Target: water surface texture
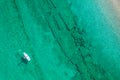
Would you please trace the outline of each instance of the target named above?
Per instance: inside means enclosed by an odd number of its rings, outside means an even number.
[[[120,80],[120,49],[120,34],[119,29],[120,31],[119,25],[120,25],[119,21],[120,17],[119,15],[120,11],[119,1],[117,0],[77,0],[1,0],[0,3],[0,61],[0,80]],[[25,61],[23,58],[23,52],[26,52],[31,57],[31,61],[27,63]]]

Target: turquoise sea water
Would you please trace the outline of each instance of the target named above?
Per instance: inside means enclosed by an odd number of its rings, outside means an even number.
[[[0,80],[57,80],[119,80],[120,69],[119,66],[119,44],[118,40],[111,27],[115,23],[110,23],[107,17],[108,8],[101,7],[100,3],[98,4],[99,0],[95,1],[96,0],[69,0],[68,2],[63,0],[60,1],[58,0],[10,0],[1,0],[0,3],[0,47]],[[22,58],[24,52],[28,53],[32,60],[27,64],[26,64]]]
[[[76,0],[72,2],[74,4],[71,7],[74,12],[79,18],[80,22],[83,22],[84,26],[85,25],[84,27],[88,33],[89,34],[89,38],[95,47],[96,51],[97,52],[93,53],[94,57],[94,59],[98,61],[104,68],[113,75],[117,77],[118,80],[119,80],[119,77],[118,77],[120,73],[119,68],[120,68],[119,61],[120,61],[119,56],[120,48],[119,44],[119,40],[115,33],[118,33],[113,30],[113,27],[119,27],[119,25],[117,25],[117,22],[118,20],[114,11],[115,11],[112,7],[110,3],[108,3],[109,1],[102,0],[104,1],[96,0],[98,1],[92,0],[88,0],[90,1],[84,0]],[[77,7],[77,8],[74,7],[78,6]]]

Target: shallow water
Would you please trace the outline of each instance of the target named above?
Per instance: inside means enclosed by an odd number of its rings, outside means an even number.
[[[104,5],[105,3],[108,4],[107,1],[103,3],[102,1],[98,0],[97,1],[93,0],[71,0],[67,1],[61,0],[62,1],[56,0],[8,0],[0,0],[0,13],[1,11],[0,18],[0,53],[1,51],[0,58],[0,80],[58,80],[119,80],[120,69],[119,64],[120,60],[119,55],[119,39],[115,31],[116,30],[115,26],[118,26],[116,21],[119,20],[114,16],[116,15],[114,11],[111,11],[112,7],[111,5]],[[28,53],[32,60],[28,63],[25,63],[23,59],[23,52]],[[108,13],[111,12],[111,14]]]
[[[97,60],[99,64],[100,64],[110,73],[119,80],[119,73],[120,75],[119,67],[120,69],[119,60],[120,62],[119,55],[120,50],[119,41],[119,31],[116,31],[117,28],[118,30],[119,24],[118,22],[119,20],[116,14],[115,10],[112,5],[111,1],[107,1],[103,0],[104,1],[96,0],[98,1],[93,0],[85,1],[80,0],[76,0],[71,3],[73,3],[71,7],[74,13],[75,14],[77,15],[81,23],[81,21],[83,21],[85,25],[84,27],[88,34],[89,38],[94,46],[96,50],[95,53],[91,54],[93,55],[95,60]],[[115,78],[114,80],[116,80]]]

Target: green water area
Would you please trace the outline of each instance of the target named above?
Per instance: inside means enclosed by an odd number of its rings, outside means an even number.
[[[114,64],[120,64],[109,55],[119,52],[119,49],[117,45],[116,41],[113,40],[113,35],[111,30],[103,26],[111,26],[104,21],[104,17],[100,12],[99,8],[95,2],[95,0],[38,0],[0,0],[0,80],[120,80],[119,75],[120,73],[118,69],[118,65]],[[23,52],[26,52],[31,58],[30,62],[26,63],[23,57]],[[106,35],[107,33],[110,33],[106,36]]]

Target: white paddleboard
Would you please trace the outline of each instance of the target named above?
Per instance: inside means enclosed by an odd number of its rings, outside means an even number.
[[[23,52],[24,58],[25,59],[28,61],[30,61],[31,60],[29,56],[26,52]]]

